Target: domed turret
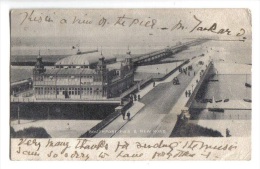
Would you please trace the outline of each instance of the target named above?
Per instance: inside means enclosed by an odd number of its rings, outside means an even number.
[[[38,53],[37,59],[34,70],[34,72],[40,74],[45,72],[46,70],[44,67],[44,66],[41,55],[40,54],[40,49],[39,51],[39,55]]]
[[[100,57],[97,65],[97,69],[100,71],[104,71],[106,69],[105,60],[104,62],[105,58],[103,57],[104,56]]]
[[[125,58],[125,64],[129,66],[132,66],[132,61],[131,50],[130,52],[129,47],[128,45],[128,49],[126,53],[127,54]]]

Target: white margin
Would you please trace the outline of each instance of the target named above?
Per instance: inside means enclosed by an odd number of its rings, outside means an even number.
[[[260,106],[259,100],[260,94],[259,90],[260,86],[259,76],[260,70],[260,55],[259,51],[260,47],[259,38],[259,21],[260,1],[254,0],[256,1],[240,1],[236,0],[228,1],[217,0],[209,1],[181,1],[159,0],[142,1],[140,0],[113,0],[73,1],[58,0],[54,2],[47,0],[33,0],[29,1],[15,0],[0,0],[0,13],[1,29],[0,68],[0,117],[0,142],[1,146],[0,149],[1,155],[0,162],[1,168],[6,169],[8,168],[13,169],[17,168],[22,169],[35,168],[39,169],[44,168],[89,168],[93,167],[98,168],[118,168],[122,169],[129,168],[149,168],[162,168],[166,167],[171,168],[200,168],[218,169],[227,168],[251,169],[260,168],[260,158],[259,154],[260,150],[259,144],[260,140],[259,122]],[[252,121],[252,158],[250,162],[245,161],[239,162],[240,161],[216,162],[209,161],[197,162],[178,161],[162,162],[150,162],[146,161],[142,162],[66,162],[62,161],[56,162],[20,161],[10,161],[9,156],[9,103],[9,69],[10,51],[9,10],[13,8],[250,8],[252,13],[253,19],[252,35],[253,39],[252,65],[253,87],[252,98],[253,102]]]

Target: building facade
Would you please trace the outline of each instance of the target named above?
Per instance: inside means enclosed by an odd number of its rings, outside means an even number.
[[[37,99],[71,99],[94,100],[111,98],[118,97],[126,90],[131,87],[134,83],[134,73],[132,59],[130,53],[128,57],[126,57],[124,61],[111,63],[111,59],[107,62],[102,54],[99,59],[93,59],[99,57],[95,56],[95,57],[86,55],[82,56],[79,54],[65,58],[57,62],[53,68],[49,69],[45,69],[43,63],[42,59],[40,55],[37,57],[37,61],[33,70],[33,82],[34,94]]]

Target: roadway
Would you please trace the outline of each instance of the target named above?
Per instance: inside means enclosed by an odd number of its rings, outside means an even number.
[[[140,102],[145,105],[136,113],[132,113],[130,110],[131,115],[133,116],[130,121],[126,121],[123,125],[117,125],[117,128],[112,127],[112,129],[109,124],[104,130],[109,130],[113,129],[119,131],[109,136],[112,137],[150,137],[155,134],[152,132],[158,127],[164,117],[171,111],[172,107],[176,104],[180,97],[186,89],[194,77],[194,70],[196,74],[200,69],[201,66],[195,66],[199,58],[195,58],[197,59],[192,60],[190,64],[183,66],[186,67],[189,65],[193,65],[193,69],[190,73],[190,76],[183,73],[175,72],[173,75],[161,82],[160,82],[146,94],[141,98]],[[170,81],[177,76],[180,82],[180,85],[175,85]],[[100,132],[96,137],[106,137],[109,135],[104,135]],[[177,115],[181,112],[176,112]],[[118,117],[121,119],[123,117]],[[172,131],[167,131],[170,132]]]

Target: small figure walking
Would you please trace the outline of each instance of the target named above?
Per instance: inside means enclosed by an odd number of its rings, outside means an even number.
[[[138,101],[141,99],[139,94],[138,97]]]
[[[153,81],[153,87],[155,87],[155,81]]]
[[[194,77],[196,74],[194,70],[194,72]]]
[[[190,89],[188,93],[189,97],[191,96],[191,92]]]
[[[133,102],[133,96],[134,95],[130,94],[130,101]]]
[[[128,120],[130,120],[130,112],[127,113]]]
[[[187,89],[185,93],[185,94],[187,98],[188,94]]]
[[[67,130],[70,130],[70,126],[68,122],[67,125]]]
[[[230,131],[227,127],[226,129],[226,137],[231,137],[230,132]]]
[[[134,95],[134,101],[138,100],[137,99],[137,97],[135,93]]]

